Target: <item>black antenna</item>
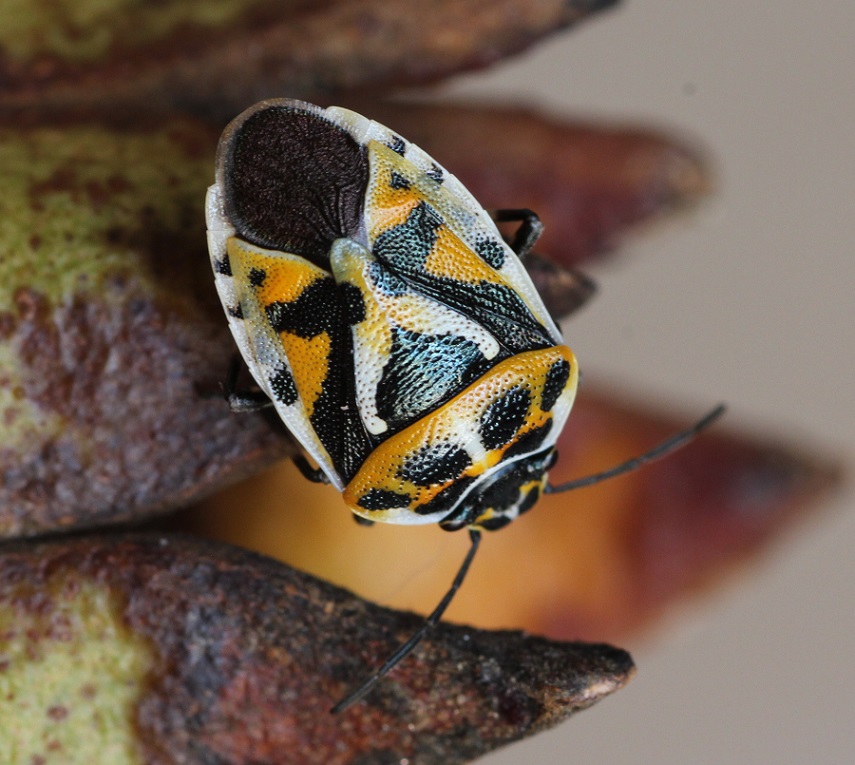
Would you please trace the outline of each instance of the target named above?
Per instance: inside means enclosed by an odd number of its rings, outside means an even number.
[[[481,537],[480,531],[475,529],[469,529],[471,544],[469,550],[454,579],[451,586],[443,598],[421,627],[403,644],[399,647],[375,673],[348,695],[337,703],[330,711],[334,714],[342,711],[361,699],[392,669],[413,650],[428,632],[432,628],[437,624],[463,582],[478,548]]]
[[[560,493],[595,484],[624,473],[632,471],[661,458],[674,451],[684,446],[719,418],[724,412],[726,408],[724,404],[719,404],[696,423],[685,430],[680,432],[643,454],[604,471],[572,480],[558,485],[547,485],[543,492],[547,494]]]

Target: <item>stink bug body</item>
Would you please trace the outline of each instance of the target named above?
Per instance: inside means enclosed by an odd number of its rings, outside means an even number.
[[[209,246],[217,287],[235,340],[253,378],[305,451],[319,466],[316,475],[335,485],[354,514],[368,520],[401,524],[437,523],[446,530],[468,528],[473,543],[452,587],[426,624],[436,623],[468,570],[482,531],[500,528],[530,508],[548,487],[546,475],[555,458],[554,445],[571,409],[578,380],[578,365],[518,258],[539,232],[537,217],[518,210],[524,223],[512,247],[503,240],[493,220],[458,181],[425,153],[384,126],[342,108],[324,109],[294,100],[269,100],[250,108],[228,126],[219,146],[216,177],[206,201]],[[365,684],[336,707],[340,709],[360,697],[422,638],[423,628]]]

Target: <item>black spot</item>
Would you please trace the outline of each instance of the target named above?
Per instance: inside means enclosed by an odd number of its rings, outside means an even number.
[[[494,518],[478,523],[478,526],[486,530],[495,530],[504,526],[517,515],[527,511],[537,502],[540,492],[537,486],[526,492],[522,488],[534,481],[542,481],[547,466],[552,462],[554,450],[549,449],[504,466],[479,482],[465,498],[440,524],[444,530],[455,530],[477,522],[477,519],[492,511]]]
[[[504,453],[502,459],[507,460],[522,455],[534,453],[540,448],[552,429],[553,421],[550,419],[540,426],[532,429],[519,437]]]
[[[476,253],[490,266],[498,270],[503,266],[505,257],[505,251],[503,246],[498,242],[493,240],[485,239],[477,242],[475,246]]]
[[[342,365],[336,382],[325,381],[322,396],[315,403],[314,411],[310,418],[312,425],[331,457],[335,467],[345,481],[349,482],[357,472],[376,445],[367,435],[356,406],[352,388],[344,377],[348,372],[353,375],[353,368]],[[333,364],[342,363],[336,359]]]
[[[419,486],[430,486],[454,480],[458,478],[464,470],[471,465],[471,458],[465,450],[451,443],[440,443],[433,446],[424,447],[414,454],[406,459],[399,473],[400,477]]]
[[[280,365],[276,372],[270,376],[270,384],[275,399],[285,406],[289,406],[295,403],[298,399],[298,392],[293,377],[287,367]]]
[[[477,500],[478,515],[489,509],[499,513],[513,509],[520,500],[520,486],[531,479],[529,466],[523,461],[519,461],[508,466],[493,475],[490,480],[477,494],[472,501]]]
[[[409,506],[412,500],[410,496],[406,494],[380,489],[371,489],[358,500],[357,504],[364,509],[377,511],[398,508],[404,508]]]
[[[566,360],[562,359],[553,363],[547,373],[545,382],[541,397],[541,406],[543,410],[547,412],[551,410],[564,390],[570,375],[570,363]]]
[[[269,323],[277,333],[286,332],[305,338],[311,338],[325,332],[330,333],[337,318],[337,285],[331,276],[311,282],[300,294],[296,300],[285,302],[275,302],[268,305],[265,309]]]
[[[426,175],[431,178],[435,181],[440,184],[444,181],[444,172],[439,166],[434,163],[432,163],[431,169],[426,172]]]
[[[459,479],[438,494],[428,502],[413,509],[420,515],[428,515],[439,512],[448,512],[454,509],[458,503],[459,499],[469,488],[476,478],[466,476]]]
[[[241,238],[262,247],[300,254],[323,268],[329,265],[328,255],[332,242],[339,238],[355,236],[360,230],[368,172],[366,150],[347,131],[320,114],[290,104],[274,103],[258,109],[230,128],[221,147],[224,202],[227,216]]]
[[[237,306],[232,306],[228,307],[228,315],[239,320],[244,318],[242,307],[239,303]]]
[[[230,264],[230,260],[228,254],[225,254],[222,259],[214,260],[214,269],[215,273],[227,276],[232,276],[232,272]]]
[[[255,268],[251,268],[248,275],[248,278],[251,285],[257,288],[262,286],[268,274],[263,269]]]
[[[340,284],[340,290],[344,306],[345,318],[349,326],[357,325],[366,319],[366,310],[364,300],[360,289],[355,285],[348,282]]]
[[[486,408],[479,425],[479,433],[482,443],[487,450],[497,449],[507,444],[513,440],[524,423],[531,404],[531,393],[526,389],[516,385],[504,395]]]
[[[398,190],[408,190],[411,186],[410,182],[402,175],[396,171],[392,170],[390,178],[390,188]]]
[[[393,134],[388,145],[387,145],[389,149],[402,156],[404,156],[406,149],[406,143],[400,136]]]

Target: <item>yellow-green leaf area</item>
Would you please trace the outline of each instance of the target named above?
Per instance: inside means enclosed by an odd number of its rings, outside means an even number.
[[[106,55],[113,47],[134,48],[158,41],[191,25],[204,29],[226,25],[248,11],[262,4],[262,0],[163,0],[159,3],[148,0],[4,0],[0,7],[0,49],[11,58],[22,63],[48,54],[73,62],[94,61]]]
[[[28,585],[20,585],[0,601],[0,735],[0,750],[7,765],[136,765],[141,762],[134,725],[135,707],[146,686],[146,676],[153,664],[153,653],[145,641],[127,628],[122,619],[119,599],[104,586],[83,581],[71,586],[67,578],[37,592]]]
[[[8,343],[0,342],[0,441],[5,449],[16,449],[20,455],[36,455],[47,440],[63,431],[65,424],[57,413],[42,410],[27,398],[25,381],[20,374],[20,363],[16,350]]]
[[[203,242],[203,207],[205,190],[213,178],[213,140],[188,123],[175,123],[155,131],[123,132],[97,126],[78,126],[20,131],[0,128],[0,165],[3,169],[3,192],[0,196],[0,311],[14,310],[13,297],[20,288],[31,289],[58,305],[73,292],[97,292],[104,276],[126,274],[144,286],[154,287],[150,264],[145,258],[156,248],[168,246],[171,239],[187,241],[189,231],[198,231]]]

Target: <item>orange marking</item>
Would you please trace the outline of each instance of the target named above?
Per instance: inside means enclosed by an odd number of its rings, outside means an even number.
[[[554,416],[555,409],[545,413],[540,406],[540,395],[549,369],[557,360],[565,359],[571,364],[571,372],[561,398],[575,394],[579,369],[570,349],[564,345],[522,353],[501,362],[469,387],[437,409],[378,445],[343,492],[343,498],[353,512],[381,521],[385,512],[392,518],[397,511],[366,512],[356,503],[369,489],[378,488],[409,494],[414,497],[410,511],[428,502],[457,479],[429,487],[418,486],[400,478],[399,474],[406,459],[422,447],[446,442],[459,443],[462,438],[470,446],[471,430],[476,429],[483,409],[515,386],[524,385],[535,394],[525,421],[518,431],[518,436],[543,425]],[[483,452],[461,475],[476,477],[498,464],[507,449],[515,443],[516,439],[497,449]]]
[[[252,269],[261,269],[266,275],[262,284],[254,289],[260,306],[264,308],[276,302],[294,303],[308,286],[321,279],[330,277],[328,273],[300,256],[257,248],[233,237],[229,240],[228,250],[234,276],[249,285],[249,275]],[[331,339],[326,332],[312,338],[303,338],[284,331],[278,335],[283,351],[289,362],[297,390],[309,417],[313,412],[313,407],[322,391],[323,384],[329,373],[329,356],[331,348]]]
[[[323,385],[329,374],[329,355],[332,341],[326,332],[311,338],[303,338],[283,331],[279,336],[291,367],[295,385],[306,410],[307,416],[312,416],[314,404],[321,394]]]
[[[437,241],[425,263],[425,270],[432,275],[449,277],[461,282],[472,284],[484,281],[513,287],[494,269],[490,266],[444,224],[437,231]]]
[[[242,278],[248,280],[250,270],[254,268],[263,270],[267,276],[261,286],[254,289],[262,306],[267,306],[275,302],[290,303],[296,301],[308,286],[319,279],[327,277],[328,273],[303,258],[285,253],[268,252],[256,249],[233,248],[231,243],[238,240],[232,239],[229,245],[229,252],[234,274],[240,273]],[[237,254],[238,264],[233,263],[232,252]]]
[[[424,200],[422,196],[415,187],[396,189],[389,184],[392,169],[410,182],[414,183],[409,166],[400,155],[376,141],[370,141],[368,147],[374,159],[374,181],[366,191],[366,209],[369,220],[369,237],[371,241],[386,231],[405,222],[407,218],[415,207]]]

